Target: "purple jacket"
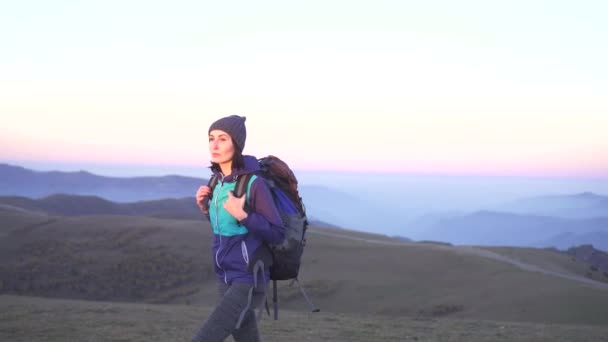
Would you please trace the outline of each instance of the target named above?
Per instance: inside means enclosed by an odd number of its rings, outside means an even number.
[[[218,182],[213,191],[212,199],[209,203],[209,218],[214,234],[212,248],[214,263],[214,269],[219,279],[227,284],[234,282],[254,284],[254,279],[251,271],[251,266],[259,254],[257,253],[263,242],[274,244],[280,243],[284,240],[285,232],[281,217],[275,205],[272,194],[264,180],[257,175],[252,178],[249,184],[247,193],[248,217],[240,223],[223,208],[223,204],[228,197],[228,191],[234,191],[237,177],[250,173],[254,173],[260,170],[257,158],[250,156],[244,156],[245,169],[233,170],[231,175],[225,177],[220,173],[215,172],[218,177]],[[266,264],[264,271],[265,276],[264,283],[269,280],[269,268]]]

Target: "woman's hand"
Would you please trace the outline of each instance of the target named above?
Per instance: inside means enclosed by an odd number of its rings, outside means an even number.
[[[200,187],[199,188],[196,194],[196,202],[200,209],[204,214],[208,214],[208,207],[205,202],[207,202],[205,200],[209,198],[211,191],[209,187],[205,185]]]
[[[246,196],[244,195],[239,198],[234,196],[233,192],[231,190],[228,194],[228,198],[223,205],[226,210],[239,222],[244,220],[249,215],[244,211],[244,207]]]

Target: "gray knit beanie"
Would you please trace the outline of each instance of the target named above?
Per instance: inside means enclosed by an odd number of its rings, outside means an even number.
[[[245,125],[246,117],[242,117],[237,115],[232,115],[220,119],[216,121],[211,125],[209,129],[209,133],[213,130],[222,130],[230,135],[237,149],[242,152],[244,148],[246,139],[246,129]]]

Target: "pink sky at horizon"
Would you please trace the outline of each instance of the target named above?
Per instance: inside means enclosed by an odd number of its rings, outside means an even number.
[[[419,120],[388,122],[387,128],[381,122],[367,123],[363,120],[350,122],[350,127],[339,130],[340,119],[322,129],[307,128],[300,131],[263,133],[266,128],[261,125],[263,116],[248,116],[248,136],[245,153],[258,156],[274,154],[284,158],[296,169],[307,170],[398,172],[409,173],[516,176],[579,177],[608,178],[608,148],[603,137],[601,120],[577,126],[588,134],[575,139],[567,132],[577,128],[574,123],[555,124],[540,135],[532,126],[527,132],[519,129],[519,136],[511,138],[510,130],[516,123],[501,122],[503,130],[488,121],[478,120],[476,130],[463,131],[465,124],[453,122],[443,129],[433,127],[434,123]],[[93,164],[131,167],[139,165],[162,165],[166,168],[177,167],[206,167],[209,160],[204,129],[200,140],[194,132],[190,135],[176,134],[170,138],[156,139],[153,134],[144,134],[138,139],[131,139],[117,128],[113,139],[106,139],[104,133],[95,134],[94,129],[72,136],[26,134],[3,135],[1,139],[0,160],[29,163],[85,165]],[[111,132],[111,126],[97,130]],[[158,127],[151,130],[159,134],[163,130]],[[570,136],[569,140],[559,140],[560,136]],[[302,120],[299,127],[307,127]],[[307,130],[316,132],[308,135]],[[54,127],[51,123],[45,127]]]

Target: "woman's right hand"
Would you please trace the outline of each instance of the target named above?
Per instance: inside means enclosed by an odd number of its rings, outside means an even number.
[[[202,212],[206,214],[208,213],[208,208],[205,204],[205,199],[209,198],[211,191],[209,187],[205,185],[200,187],[199,188],[196,194],[196,202]]]

